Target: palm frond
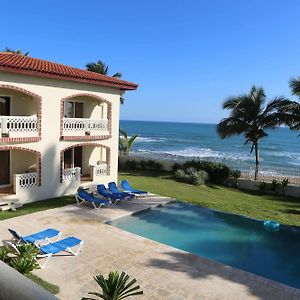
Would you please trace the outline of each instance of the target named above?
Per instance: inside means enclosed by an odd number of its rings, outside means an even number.
[[[300,96],[300,77],[296,78],[295,78],[291,80],[290,79],[289,85],[291,89],[293,95],[295,95]]]

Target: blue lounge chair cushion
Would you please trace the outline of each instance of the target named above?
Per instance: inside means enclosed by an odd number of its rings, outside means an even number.
[[[121,183],[122,188],[126,191],[129,191],[133,193],[140,194],[148,194],[148,192],[141,190],[140,190],[135,189],[132,187],[131,186],[127,180],[122,180]]]
[[[109,199],[116,200],[121,200],[126,198],[120,194],[115,194],[107,191],[107,190],[103,184],[99,184],[101,185],[97,185],[97,191],[99,195],[100,193],[100,195]]]
[[[42,253],[45,254],[55,254],[64,251],[68,248],[71,248],[78,245],[82,242],[80,239],[73,237],[69,237],[62,240],[52,243],[45,245],[39,248]]]
[[[87,201],[97,203],[97,204],[108,205],[110,204],[110,201],[106,199],[101,199],[94,196],[90,194],[86,191],[82,189],[78,189],[78,191],[77,192],[79,197]]]
[[[36,241],[43,240],[49,238],[49,239],[56,236],[60,234],[60,231],[50,228],[24,237],[14,230],[10,229],[7,230],[14,236],[12,237],[16,238],[17,240],[21,240],[23,242],[31,243],[35,243]]]
[[[48,238],[51,238],[56,236],[60,234],[61,233],[57,230],[50,228],[43,231],[39,232],[35,234],[29,235],[21,238],[25,241],[29,243],[34,243],[34,242]]]
[[[109,186],[109,190],[114,194],[119,194],[123,197],[129,198],[133,198],[135,196],[127,192],[123,192],[119,190],[115,182],[111,182],[107,185]]]

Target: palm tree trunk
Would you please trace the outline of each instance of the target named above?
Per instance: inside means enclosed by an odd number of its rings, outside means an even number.
[[[255,157],[256,161],[255,172],[255,179],[256,181],[258,177],[259,167],[259,154],[258,145],[257,141],[254,145],[255,149]]]

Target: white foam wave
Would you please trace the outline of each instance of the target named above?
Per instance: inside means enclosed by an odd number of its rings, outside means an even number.
[[[180,150],[155,150],[137,149],[137,152],[146,154],[155,155],[163,155],[176,157],[193,158],[210,158],[220,160],[226,160],[243,161],[247,161],[253,157],[251,155],[251,157],[246,155],[235,153],[228,153],[222,152],[208,148],[198,148],[190,147],[192,148],[187,148]]]

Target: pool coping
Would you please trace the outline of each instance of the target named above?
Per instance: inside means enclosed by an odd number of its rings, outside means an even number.
[[[291,294],[300,298],[300,288],[297,288],[256,274],[231,266],[221,262],[198,255],[192,253],[169,245],[155,240],[150,239],[145,237],[117,227],[109,223],[120,219],[125,218],[129,216],[133,216],[141,214],[152,210],[156,208],[165,206],[172,203],[176,203],[180,202],[185,204],[199,206],[199,207],[207,209],[211,211],[223,213],[232,215],[264,223],[263,220],[261,220],[250,217],[239,215],[232,213],[228,213],[224,211],[208,208],[204,206],[172,198],[168,198],[172,200],[163,203],[159,203],[138,211],[126,213],[126,214],[107,220],[101,223],[110,226],[112,226],[116,229],[138,237],[142,239],[146,240],[166,246],[170,248],[179,252],[184,253],[193,257],[199,258],[204,261],[210,264],[214,264],[217,266],[224,268],[229,269],[236,273],[243,273],[248,275],[252,280],[256,280],[263,284],[271,285],[275,288],[281,288],[286,289],[291,292]],[[294,227],[300,231],[300,227],[294,226],[284,225],[280,224],[281,226]]]

